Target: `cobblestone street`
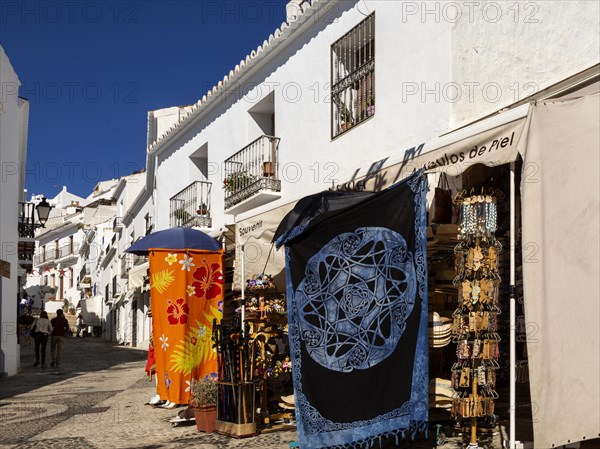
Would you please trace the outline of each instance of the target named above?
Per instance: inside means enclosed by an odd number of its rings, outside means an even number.
[[[32,345],[22,347],[22,371],[16,376],[0,380],[0,448],[61,448],[65,449],[108,448],[174,448],[178,447],[217,448],[287,448],[289,442],[297,439],[294,431],[274,433],[248,439],[238,440],[215,434],[199,434],[194,426],[172,427],[170,421],[180,409],[165,410],[144,405],[154,394],[154,383],[146,380],[144,371],[146,351],[117,346],[99,339],[90,337],[82,339],[66,338],[63,365],[60,370],[48,368],[44,370],[32,367],[34,358]]]
[[[182,408],[167,410],[144,405],[155,393],[154,383],[146,379],[144,370],[146,351],[115,345],[98,338],[87,337],[83,339],[66,338],[62,369],[33,367],[33,346],[23,346],[21,355],[22,367],[19,375],[0,380],[0,448],[60,448],[64,449],[107,448],[169,448],[188,447],[203,448],[285,449],[298,438],[295,431],[276,432],[245,439],[236,439],[216,434],[198,433],[194,425],[173,427],[170,422]],[[429,441],[401,442],[400,447],[414,449],[434,448],[435,429],[430,429]],[[504,429],[501,425],[501,431],[496,431],[488,437],[481,436],[480,447],[501,448],[500,441]],[[462,447],[461,436],[450,439],[443,447],[449,449]],[[396,447],[394,440],[383,443],[385,448]]]

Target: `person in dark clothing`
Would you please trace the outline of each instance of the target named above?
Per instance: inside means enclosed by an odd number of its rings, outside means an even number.
[[[41,349],[41,358],[42,368],[45,368],[46,349],[49,336],[52,332],[53,329],[46,312],[42,311],[39,318],[34,323],[32,327],[34,331],[35,345],[35,352],[36,360],[33,366],[38,366],[40,361],[40,347]]]
[[[69,324],[65,317],[62,309],[57,309],[57,316],[51,320],[51,322],[53,329],[51,337],[51,367],[60,367],[66,333],[69,328]]]

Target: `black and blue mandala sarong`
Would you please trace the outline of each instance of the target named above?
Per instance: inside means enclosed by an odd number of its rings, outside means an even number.
[[[403,438],[427,430],[428,408],[427,275],[426,270],[426,177],[420,172],[379,193],[326,192],[302,199],[282,222],[275,236],[278,247],[285,244],[289,333],[300,448],[305,449],[332,447],[344,448],[366,446],[387,437]]]

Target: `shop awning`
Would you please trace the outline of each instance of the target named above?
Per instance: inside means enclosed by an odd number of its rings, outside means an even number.
[[[524,293],[531,392],[531,401],[534,406],[534,444],[536,448],[550,448],[581,440],[597,438],[600,433],[600,334],[598,323],[600,312],[600,291],[598,282],[600,245],[600,188],[599,177],[600,155],[600,94],[592,95],[573,100],[539,102],[530,115],[528,131],[519,147],[523,156],[522,197],[522,238]]]
[[[128,273],[129,277],[129,289],[135,288],[139,288],[143,287],[144,283],[144,278],[148,276],[149,261],[145,263],[132,267]]]
[[[283,248],[277,251],[271,241],[280,222],[294,206],[295,202],[271,210],[236,223],[235,229],[236,249],[236,254],[234,278],[234,290],[241,290],[241,281],[250,278],[254,275],[263,273],[271,275],[275,284],[281,292],[285,292],[285,282],[284,271],[285,265]],[[244,272],[243,277],[241,271],[240,245],[244,245]]]
[[[525,126],[529,105],[525,105],[520,107],[453,132],[432,141],[411,147],[399,155],[375,163],[366,171],[359,171],[346,185],[352,189],[359,182],[368,190],[380,190],[404,178],[414,171],[423,168],[430,172],[444,172],[451,176],[460,175],[471,166],[475,164],[483,164],[489,166],[497,166],[515,161],[518,153],[517,147]]]
[[[97,326],[101,325],[103,303],[103,299],[102,295],[95,295],[97,296],[90,297],[80,301],[79,306],[85,322],[88,325]]]
[[[125,299],[125,293],[121,293],[116,296],[115,296],[110,309],[112,311],[118,309],[123,303]]]

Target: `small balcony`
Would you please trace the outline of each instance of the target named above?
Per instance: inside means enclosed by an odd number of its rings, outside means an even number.
[[[201,181],[195,181],[170,199],[170,227],[185,227],[190,228],[194,227],[205,228],[210,228],[212,225],[211,210],[211,193],[212,183]]]
[[[35,231],[36,227],[34,218],[35,204],[29,203],[19,202],[19,215],[18,227],[19,239],[34,239],[35,235]]]
[[[115,217],[113,220],[113,232],[115,232],[119,231],[123,228],[122,219],[121,217]]]
[[[73,243],[69,243],[60,247],[57,254],[55,259],[57,263],[61,263],[62,266],[75,264],[77,262],[79,255],[79,243]]]
[[[40,252],[34,256],[34,265],[37,266],[43,265],[47,265],[52,268],[56,263],[56,257],[57,253],[53,247],[50,247],[45,250],[41,249],[39,250]]]
[[[127,253],[122,256],[120,263],[120,277],[123,279],[128,277],[129,271],[133,266],[133,259],[132,254],[127,254]]]
[[[225,161],[225,177],[223,187],[225,191],[225,212],[229,214],[238,214],[270,202],[280,198],[281,182],[279,175],[278,150],[280,139],[276,137],[263,135],[248,145]]]
[[[34,217],[35,205],[32,203],[27,203],[19,202],[19,209],[18,234],[19,237],[18,244],[18,259],[21,266],[27,267],[28,271],[30,270],[33,262],[35,250],[35,241],[34,239],[36,226]]]

